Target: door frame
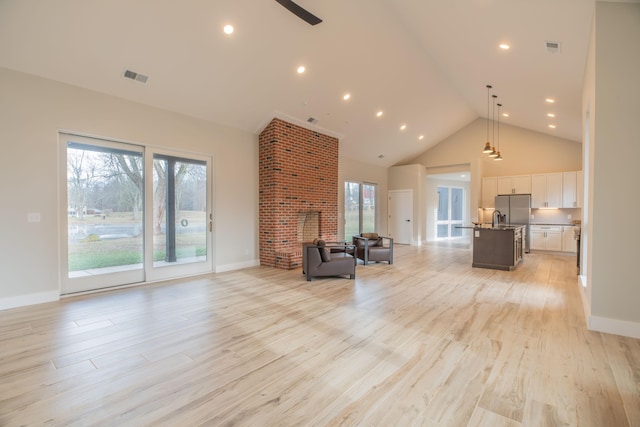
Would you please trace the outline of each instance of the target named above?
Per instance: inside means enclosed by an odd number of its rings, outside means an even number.
[[[71,131],[58,130],[58,210],[59,214],[58,225],[58,247],[60,251],[58,258],[59,271],[58,284],[60,295],[66,295],[101,291],[113,288],[135,286],[168,279],[210,273],[215,271],[215,254],[214,175],[214,159],[212,155],[164,148],[145,144],[79,133]],[[142,267],[134,270],[88,276],[79,278],[69,278],[68,263],[68,235],[67,144],[70,138],[91,145],[119,148],[128,147],[133,151],[140,150],[143,156],[144,168],[143,211],[143,224],[144,234]],[[153,164],[153,153],[157,153],[205,161],[207,166],[207,181],[206,188],[207,202],[206,215],[208,219],[206,245],[206,258],[203,262],[182,264],[153,269],[153,202],[152,198],[153,186],[153,175],[149,173],[149,163]]]
[[[206,258],[203,262],[179,264],[157,267],[153,265],[153,225],[153,177],[151,173],[145,180],[145,236],[149,236],[145,241],[145,251],[144,255],[145,263],[146,282],[151,282],[214,272],[213,239],[213,227],[214,223],[213,210],[213,160],[211,156],[162,148],[148,147],[145,156],[145,170],[151,171],[153,167],[154,154],[194,160],[205,161],[207,168],[207,177],[206,192],[207,196],[206,219],[207,225]]]

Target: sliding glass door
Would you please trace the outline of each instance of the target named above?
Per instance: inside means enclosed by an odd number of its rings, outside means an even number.
[[[208,238],[212,230],[213,222],[209,198],[207,196],[211,190],[209,182],[210,166],[208,159],[191,155],[187,157],[180,153],[164,152],[153,152],[151,165],[153,179],[151,183],[152,203],[149,233],[152,238],[149,278],[151,280],[209,271],[211,264],[211,239]]]
[[[61,169],[67,172],[62,174],[61,205],[64,209],[62,225],[64,237],[61,241],[62,294],[65,294],[212,271],[211,167],[209,158],[158,151],[135,145],[65,134],[61,134]]]

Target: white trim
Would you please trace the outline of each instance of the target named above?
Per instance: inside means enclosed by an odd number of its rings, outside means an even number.
[[[591,317],[590,307],[586,292],[587,288],[586,287],[586,276],[580,274],[577,284],[580,294],[583,306],[584,315],[587,320]]]
[[[592,316],[591,309],[586,293],[587,289],[585,285],[587,280],[586,276],[580,275],[577,283],[583,304],[583,308],[588,329],[593,331],[612,334],[639,339],[640,339],[640,323],[597,316]]]
[[[51,291],[28,294],[5,298],[0,299],[0,310],[4,310],[26,306],[44,303],[59,301],[60,297],[58,289],[57,291]]]
[[[640,323],[633,322],[596,316],[589,316],[587,319],[587,325],[589,330],[594,331],[608,333],[633,338],[640,339]]]
[[[314,132],[316,132],[336,138],[341,141],[346,138],[344,134],[337,132],[318,126],[312,124],[276,110],[273,110],[271,114],[263,121],[259,124],[254,133],[259,135],[271,122],[275,118],[279,119]]]
[[[217,273],[225,272],[247,268],[258,266],[261,264],[258,258],[253,260],[245,261],[242,262],[223,265],[216,266],[215,271]]]

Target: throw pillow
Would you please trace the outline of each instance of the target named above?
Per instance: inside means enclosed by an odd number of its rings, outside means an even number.
[[[319,249],[322,261],[325,262],[327,262],[331,260],[331,256],[329,248],[323,247],[319,248]]]
[[[362,237],[367,238],[373,240],[375,240],[379,238],[379,237],[378,233],[362,233]]]

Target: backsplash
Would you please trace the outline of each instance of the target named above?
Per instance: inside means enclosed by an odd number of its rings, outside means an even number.
[[[577,208],[564,208],[562,209],[532,209],[531,214],[533,218],[529,220],[533,224],[571,224],[573,220],[581,220],[581,209]],[[571,218],[568,217],[570,214]]]
[[[573,220],[581,220],[582,215],[580,208],[563,208],[561,209],[531,209],[531,215],[534,217],[530,219],[530,224],[571,224]],[[480,222],[487,223],[491,223],[493,211],[493,209],[478,209],[478,218]],[[568,215],[572,215],[569,220]]]

